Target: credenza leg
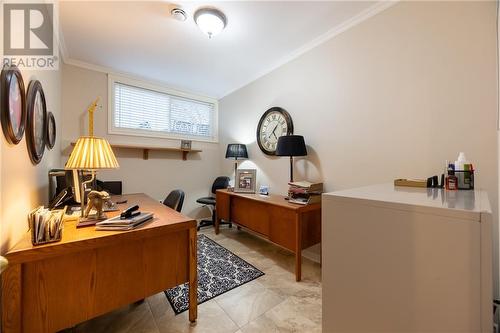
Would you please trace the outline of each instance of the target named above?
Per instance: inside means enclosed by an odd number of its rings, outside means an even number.
[[[221,219],[217,217],[215,221],[215,233],[216,235],[219,234],[219,226],[221,222]]]
[[[198,285],[197,280],[197,235],[196,228],[190,228],[189,231],[189,319],[191,322],[195,322],[197,318],[197,289]]]
[[[300,216],[301,215],[297,214],[295,220],[296,235],[295,258],[295,270],[296,280],[297,282],[301,281],[301,267],[302,257],[301,259],[302,244],[301,237],[302,239],[301,230]]]

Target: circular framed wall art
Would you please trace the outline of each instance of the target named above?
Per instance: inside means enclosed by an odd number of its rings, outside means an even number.
[[[26,115],[26,104],[25,87],[21,73],[16,66],[9,66],[5,65],[1,72],[0,79],[0,114],[2,129],[7,141],[11,144],[18,144],[21,140],[25,131]]]
[[[56,125],[55,118],[52,112],[48,112],[47,117],[47,123],[46,136],[47,134],[46,140],[46,144],[49,149],[51,149],[54,147],[56,138]]]
[[[26,133],[27,145],[30,158],[33,164],[38,164],[41,160],[43,156],[46,144],[47,133],[47,114],[45,97],[41,83],[37,80],[35,81],[31,81],[28,87],[27,96],[27,110]]]

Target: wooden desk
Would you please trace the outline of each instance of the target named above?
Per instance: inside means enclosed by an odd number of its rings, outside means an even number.
[[[236,224],[252,231],[276,244],[285,248],[295,253],[296,263],[295,267],[296,281],[301,281],[301,250],[321,242],[321,204],[300,205],[288,203],[284,196],[274,195],[263,196],[258,194],[246,194],[230,192],[226,190],[217,190],[216,195],[216,216],[215,233],[219,234],[219,224],[222,219]]]
[[[197,248],[196,221],[184,216],[142,193],[113,197],[113,200],[127,199],[129,203],[119,206],[120,210],[137,203],[143,211],[155,212],[153,221],[137,229],[123,232],[113,231],[95,231],[94,227],[76,229],[74,221],[65,223],[62,241],[37,247],[32,246],[29,233],[5,255],[10,264],[2,275],[2,327],[4,333],[16,332],[51,332],[58,331],[183,283],[189,282],[190,290],[197,290],[197,267],[196,254]],[[190,309],[189,314],[190,321],[195,321],[197,316],[196,292],[189,294]],[[118,212],[108,213],[109,217],[116,216]]]

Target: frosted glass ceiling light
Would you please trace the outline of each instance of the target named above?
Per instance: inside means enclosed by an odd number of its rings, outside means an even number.
[[[201,8],[194,13],[194,19],[196,23],[202,31],[204,33],[210,38],[211,38],[219,33],[225,28],[227,21],[225,16],[220,10],[213,8]]]

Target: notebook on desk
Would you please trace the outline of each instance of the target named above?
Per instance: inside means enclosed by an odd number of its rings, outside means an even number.
[[[96,223],[96,230],[111,230],[122,231],[131,230],[140,226],[153,218],[153,213],[149,212],[142,212],[138,215],[130,218],[123,219],[119,216],[114,217],[100,222]]]

